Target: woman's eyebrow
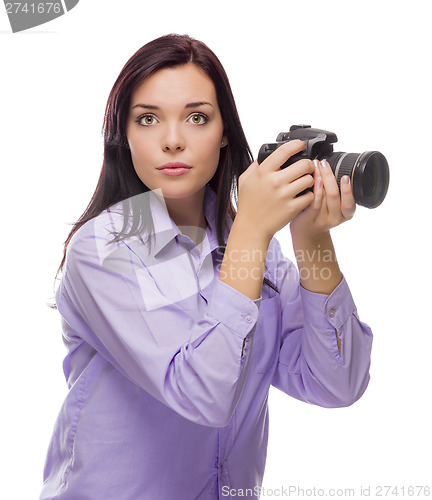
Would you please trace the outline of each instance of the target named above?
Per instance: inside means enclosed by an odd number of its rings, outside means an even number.
[[[197,102],[193,102],[186,105],[185,108],[192,108],[207,105],[214,106],[211,103],[203,101],[199,101]]]
[[[137,104],[131,107],[133,108],[130,109],[133,109],[137,107],[139,107],[152,110],[157,110],[161,109],[157,106],[145,104]]]
[[[196,102],[192,102],[185,105],[186,109],[198,107],[206,105],[214,106],[210,103],[205,101],[198,101]],[[137,104],[131,107],[131,109],[138,107],[151,110],[159,110],[161,109],[157,106],[148,104]]]

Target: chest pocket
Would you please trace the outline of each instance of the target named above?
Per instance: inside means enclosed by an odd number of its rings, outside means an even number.
[[[253,348],[255,369],[257,373],[262,374],[267,373],[268,370],[274,368],[277,361],[280,347],[281,316],[280,311],[280,298],[279,293],[262,301],[260,307],[254,339]]]

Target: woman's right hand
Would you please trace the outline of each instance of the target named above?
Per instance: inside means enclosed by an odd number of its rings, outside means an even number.
[[[286,226],[299,213],[311,204],[314,199],[314,192],[308,191],[300,196],[295,197],[304,190],[313,186],[315,167],[313,161],[306,159],[300,160],[281,171],[280,167],[293,155],[305,149],[306,145],[302,140],[290,141],[278,148],[260,164],[255,160],[239,178],[238,203],[237,218],[249,225],[253,231],[259,233],[269,240],[273,237],[276,232]]]

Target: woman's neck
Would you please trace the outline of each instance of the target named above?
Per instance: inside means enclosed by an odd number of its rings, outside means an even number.
[[[181,232],[186,235],[198,246],[199,246],[204,237],[205,231],[207,224],[204,214],[203,201],[204,203],[204,189],[190,197],[181,199],[165,199],[166,207],[171,218],[178,227]]]

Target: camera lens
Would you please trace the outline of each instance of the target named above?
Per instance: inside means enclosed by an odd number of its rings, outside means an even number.
[[[355,153],[335,152],[327,159],[337,180],[338,186],[340,186],[340,180],[344,175],[348,175],[351,180],[354,198],[357,204],[370,208],[375,208],[381,204],[387,193],[389,182],[389,169],[387,161],[383,154],[377,151],[368,151],[361,154]]]

